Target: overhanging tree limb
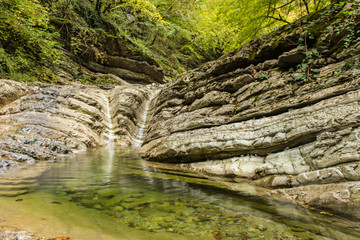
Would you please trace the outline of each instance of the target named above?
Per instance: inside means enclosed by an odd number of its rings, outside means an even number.
[[[308,14],[310,14],[310,12],[307,0],[303,0],[303,2],[305,6],[307,13]]]
[[[281,9],[291,4],[297,0],[292,0],[276,8],[277,9]]]
[[[274,20],[283,22],[287,24],[289,24],[291,23],[281,17],[281,15],[279,15],[279,18],[272,16],[267,16],[267,18],[274,19]]]

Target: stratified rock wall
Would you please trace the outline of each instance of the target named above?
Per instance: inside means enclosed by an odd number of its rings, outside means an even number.
[[[148,86],[141,89],[133,85],[126,84],[105,90],[98,87],[74,85],[61,86],[41,84],[34,86],[7,80],[0,80],[1,99],[0,112],[0,173],[15,165],[33,163],[39,160],[47,160],[55,158],[58,154],[66,154],[108,144],[110,128],[109,120],[112,120],[115,144],[122,147],[130,147],[134,145],[134,140],[140,130],[142,123],[141,116],[148,100],[151,90]]]
[[[359,4],[347,4],[342,8],[337,8],[330,14],[321,13],[305,21],[301,20],[274,33],[251,42],[236,52],[231,53],[213,62],[208,63],[201,68],[185,74],[175,82],[162,90],[156,104],[152,110],[153,115],[145,142],[139,154],[147,160],[174,163],[183,169],[214,175],[246,179],[251,180],[253,184],[269,188],[272,195],[276,198],[319,207],[360,219],[360,211],[358,207],[360,196],[360,46],[359,39],[346,44],[342,41],[354,32],[359,32],[360,26]],[[347,26],[348,22],[352,22],[351,28],[343,31],[342,23]],[[347,19],[342,18],[350,11]]]
[[[112,74],[117,76],[128,82],[139,84],[158,83],[165,83],[163,71],[157,62],[150,58],[140,52],[136,51],[130,47],[130,43],[126,43],[119,38],[112,36],[108,36],[100,31],[97,47],[82,46],[82,50],[76,58],[77,62],[91,70],[91,71],[106,74]]]
[[[143,87],[139,88],[132,85],[126,85],[124,86],[118,86],[112,91],[111,96],[111,103],[110,103],[112,114],[113,123],[115,126],[114,133],[116,138],[116,142],[118,146],[128,147],[138,145],[135,143],[142,140],[142,136],[139,135],[141,130],[144,126],[146,119],[146,115],[144,120],[144,114],[146,106],[151,99],[152,95],[154,91],[151,86]]]
[[[4,79],[0,79],[0,90],[1,88],[0,95],[0,108],[25,95],[28,94],[38,88],[32,87],[27,85],[25,86],[22,84],[18,82],[13,81]]]

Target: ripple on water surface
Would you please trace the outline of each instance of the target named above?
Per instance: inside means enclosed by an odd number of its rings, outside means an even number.
[[[77,234],[77,239],[90,237],[86,231],[75,233],[77,227],[85,224],[87,216],[83,212],[90,212],[88,222],[96,220],[96,224],[103,227],[92,230],[92,234],[97,231],[108,236],[114,235],[114,239],[292,239],[360,239],[360,234],[357,225],[347,220],[329,216],[323,216],[305,209],[270,201],[263,198],[240,192],[226,191],[222,182],[203,178],[199,176],[192,176],[182,173],[150,167],[142,160],[130,155],[126,155],[120,152],[109,152],[109,148],[84,154],[79,154],[70,159],[66,159],[55,164],[40,176],[25,180],[29,183],[23,191],[19,185],[19,194],[25,191],[32,191],[30,193],[14,197],[1,197],[13,202],[19,208],[30,202],[34,205],[37,201],[39,206],[30,205],[35,208],[40,207],[44,208],[44,198],[49,208],[71,208],[71,214],[67,214],[62,221],[67,222],[72,228],[66,227],[67,234]],[[110,239],[102,235],[99,235],[101,239]],[[73,216],[78,210],[80,215]],[[57,214],[50,211],[45,214]],[[46,234],[38,230],[39,234]]]

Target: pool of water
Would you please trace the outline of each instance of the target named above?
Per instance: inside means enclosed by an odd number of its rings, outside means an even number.
[[[0,218],[2,227],[13,225],[24,229],[28,229],[36,234],[49,237],[68,236],[74,239],[230,239],[360,239],[360,231],[357,223],[333,216],[323,215],[307,209],[277,202],[258,196],[250,191],[232,190],[236,183],[231,183],[216,179],[208,179],[197,175],[151,167],[144,161],[133,155],[109,149],[103,149],[95,151],[79,154],[69,158],[60,159],[39,176],[16,179],[1,179],[0,209],[3,209]]]

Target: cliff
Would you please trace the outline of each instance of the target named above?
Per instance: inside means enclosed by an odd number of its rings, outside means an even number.
[[[359,4],[348,4],[343,7],[329,7],[323,11],[253,41],[238,50],[185,74],[175,82],[162,89],[157,100],[152,109],[152,118],[144,144],[140,150],[140,156],[150,161],[173,163],[179,168],[211,175],[232,177],[237,181],[248,179],[251,183],[271,189],[269,193],[275,198],[317,207],[359,219],[360,159],[360,79]]]

